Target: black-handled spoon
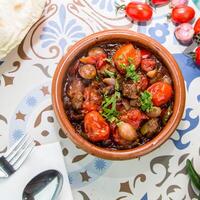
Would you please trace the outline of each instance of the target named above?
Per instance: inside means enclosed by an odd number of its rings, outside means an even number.
[[[38,196],[42,196],[40,195],[45,192],[45,188],[50,187],[51,189],[48,189],[48,194],[49,194],[49,199],[45,197],[46,200],[57,200],[58,197],[61,191],[63,184],[63,176],[59,171],[55,170],[48,170],[43,172],[42,172],[36,176],[28,183],[24,189],[22,197],[23,200],[33,200],[42,199]],[[53,190],[52,191],[49,191],[49,190]]]

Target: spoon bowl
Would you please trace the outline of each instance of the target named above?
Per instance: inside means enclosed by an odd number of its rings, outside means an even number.
[[[34,178],[30,180],[24,189],[22,197],[23,200],[31,200],[48,199],[47,196],[48,195],[50,200],[56,200],[58,197],[61,191],[63,184],[63,176],[59,171],[50,169],[52,170],[47,170],[42,172],[34,177]]]

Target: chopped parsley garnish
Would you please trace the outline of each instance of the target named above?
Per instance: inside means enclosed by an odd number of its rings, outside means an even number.
[[[120,66],[122,69],[126,69],[126,67],[127,67],[125,63],[121,63]]]
[[[141,107],[142,111],[150,112],[153,106],[152,101],[152,96],[149,92],[145,91],[141,93],[140,98]]]
[[[100,80],[99,76],[97,76],[95,77],[96,81],[99,81]]]
[[[130,64],[133,63],[134,59],[132,57],[128,57],[128,61]]]
[[[115,72],[112,72],[108,70],[105,70],[104,73],[105,75],[111,78],[114,78],[115,76]]]
[[[104,61],[105,61],[112,65],[113,67],[114,65],[114,63],[112,57],[108,57],[110,58],[105,58]]]
[[[119,90],[118,92],[119,86],[119,85],[117,81],[116,80],[115,89],[115,93],[113,95],[109,96],[108,97],[106,93],[104,96],[104,99],[102,103],[102,114],[101,112],[102,116],[103,116],[110,122],[114,122],[118,123],[119,121],[117,117],[118,117],[119,113],[116,109],[116,104],[118,99],[119,100],[121,96]]]
[[[140,77],[136,71],[135,72],[135,68],[134,64],[130,64],[126,69],[126,78],[130,78],[131,79],[135,82],[138,82],[140,78]]]

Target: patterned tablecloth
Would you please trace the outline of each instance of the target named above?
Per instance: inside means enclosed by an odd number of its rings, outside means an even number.
[[[13,51],[1,62],[0,73],[0,151],[3,152],[24,134],[28,132],[32,134],[35,140],[38,145],[57,141],[61,142],[63,153],[68,171],[74,199],[95,200],[181,200],[197,199],[196,191],[193,187],[186,174],[185,165],[186,158],[192,159],[197,169],[200,169],[200,134],[198,130],[200,126],[199,120],[200,110],[200,71],[189,58],[183,55],[182,51],[186,48],[178,43],[174,37],[174,25],[169,21],[167,21],[166,16],[169,11],[168,6],[162,7],[155,10],[152,22],[145,24],[132,24],[129,20],[125,18],[123,13],[116,16],[114,6],[114,0],[49,0],[44,11],[43,15],[30,31],[19,47]],[[77,148],[64,134],[60,128],[52,109],[51,96],[51,82],[54,71],[61,57],[74,42],[85,36],[103,29],[111,29],[113,28],[124,28],[144,33],[155,39],[165,46],[174,56],[178,63],[184,76],[187,90],[186,108],[181,122],[177,129],[169,140],[157,150],[139,159],[118,162],[103,160],[92,156]],[[190,0],[190,5],[196,9],[197,16],[200,12]]]

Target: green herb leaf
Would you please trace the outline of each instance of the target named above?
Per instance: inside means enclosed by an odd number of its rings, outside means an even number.
[[[100,80],[99,76],[97,76],[95,77],[96,81],[99,81]]]
[[[120,63],[120,67],[123,69],[127,69],[125,68],[127,67],[125,63]]]
[[[117,118],[119,114],[117,110],[116,111],[116,106],[117,100],[119,100],[121,96],[119,90],[118,92],[118,87],[120,87],[116,85],[118,85],[118,83],[116,79],[115,92],[112,96],[110,96],[104,95],[104,99],[102,103],[102,114],[101,112],[102,116],[103,116],[110,122],[114,122],[118,123],[119,121],[119,119]]]
[[[105,70],[104,73],[105,75],[111,77],[109,78],[114,78],[115,77],[115,73],[108,70]]]
[[[140,99],[141,105],[141,109],[144,111],[150,112],[153,106],[152,101],[152,96],[149,92],[145,91],[142,93],[141,94]]]
[[[128,60],[129,64],[132,64],[134,60],[132,57],[128,57]]]
[[[140,77],[135,70],[135,68],[134,64],[130,64],[130,66],[126,68],[126,78],[128,78],[132,79],[135,83],[139,81],[140,79]]]
[[[114,63],[112,57],[108,58],[106,58],[103,60],[109,63],[113,66],[114,66]]]

